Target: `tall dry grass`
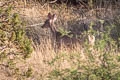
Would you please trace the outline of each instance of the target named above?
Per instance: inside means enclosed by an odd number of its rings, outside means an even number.
[[[108,9],[99,7],[91,10],[81,9],[77,10],[71,7],[72,8],[67,8],[65,4],[61,5],[56,5],[56,6],[47,4],[42,5],[40,4],[32,3],[36,5],[29,8],[21,8],[20,12],[21,16],[24,15],[26,16],[22,17],[29,22],[28,25],[33,25],[38,23],[42,23],[38,26],[36,26],[32,27],[33,32],[28,33],[32,35],[33,43],[34,48],[35,46],[35,50],[32,55],[32,56],[28,61],[34,69],[34,75],[37,75],[33,78],[44,79],[42,80],[47,80],[47,76],[49,72],[56,68],[65,69],[65,68],[69,68],[75,66],[68,60],[70,59],[66,60],[66,56],[65,58],[64,55],[70,56],[75,55],[77,56],[78,55],[82,58],[79,60],[83,63],[80,64],[86,64],[87,66],[87,57],[85,53],[84,54],[84,49],[83,45],[82,45],[87,38],[88,37],[81,34],[84,32],[84,27],[88,26],[86,27],[88,28],[91,21],[95,21],[99,19],[111,19],[115,13],[115,9],[114,12],[110,6],[109,7]],[[47,15],[49,12],[57,14],[58,20],[56,24],[56,25],[58,29],[61,28],[67,30],[71,30],[71,32],[74,36],[78,35],[82,35],[77,39],[73,39],[75,40],[73,42],[71,38],[68,38],[68,41],[66,41],[66,38],[59,38],[61,42],[60,43],[60,47],[55,47],[57,48],[57,54],[55,50],[56,50],[52,45],[53,40],[50,34],[52,34],[51,33],[48,27],[48,29],[43,29],[41,28],[42,24],[47,19]],[[50,66],[48,63],[53,61],[54,63],[54,59],[58,61],[53,64],[57,66],[56,67]],[[39,44],[35,44],[34,39],[36,42],[36,39],[38,40]],[[77,29],[79,30],[74,30],[74,26]],[[96,60],[96,62],[99,62],[99,60]],[[34,38],[36,36],[37,34],[37,38]],[[82,28],[80,28],[81,26]],[[34,32],[34,28],[35,30]],[[57,44],[56,46],[58,46]],[[108,18],[105,18],[106,17]],[[76,60],[75,61],[76,63]]]
[[[87,36],[85,35],[81,35],[85,32],[84,31],[89,29],[89,24],[93,21],[97,23],[97,21],[98,19],[111,20],[115,17],[114,16],[117,12],[117,11],[112,9],[110,5],[106,10],[106,6],[105,8],[96,8],[91,10],[85,9],[76,9],[73,7],[68,8],[66,5],[67,4],[58,5],[60,4],[52,5],[46,3],[43,5],[35,2],[31,2],[27,3],[26,0],[22,0],[25,2],[20,1],[22,2],[17,1],[15,2],[16,6],[14,10],[26,21],[27,30],[27,34],[28,36],[32,41],[32,42],[34,49],[33,53],[31,54],[31,58],[28,59],[25,64],[28,65],[30,65],[33,69],[33,75],[31,79],[40,80],[47,80],[48,73],[52,71],[52,70],[56,68],[60,68],[61,70],[66,68],[70,68],[74,66],[76,67],[78,65],[73,64],[68,58],[63,55],[65,55],[71,58],[71,57],[75,55],[76,57],[79,56],[81,63],[82,64],[86,64],[87,66],[87,58],[85,53],[84,52],[84,45],[83,47],[84,42],[87,38]],[[52,45],[53,40],[54,40],[51,36],[51,32],[48,27],[48,29],[42,29],[41,27],[44,22],[47,18],[47,15],[49,12],[54,13],[56,13],[58,18],[57,21],[56,25],[58,29],[70,30],[72,35],[74,36],[73,38],[67,37],[59,37],[58,44],[59,42],[60,46],[56,44],[56,45],[54,48]],[[40,22],[40,25],[36,26],[30,26],[32,25],[39,24]],[[49,64],[56,65],[54,68],[54,66],[50,66]],[[78,61],[71,59],[75,62],[74,63]],[[56,60],[58,61],[54,63],[54,60]],[[96,63],[99,62],[99,60],[97,60]],[[98,28],[94,28],[97,29],[100,27],[98,25]],[[57,54],[56,52],[57,49]],[[51,63],[53,62],[54,64]]]

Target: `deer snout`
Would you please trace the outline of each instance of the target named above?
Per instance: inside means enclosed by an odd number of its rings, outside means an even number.
[[[45,23],[40,27],[45,28],[50,27],[50,20],[46,20]]]

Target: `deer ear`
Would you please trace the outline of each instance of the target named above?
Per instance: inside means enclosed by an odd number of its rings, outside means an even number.
[[[56,13],[55,15],[54,13],[52,17],[53,21],[56,21],[57,19]]]
[[[48,16],[48,18],[51,19],[52,17],[51,13],[49,11]]]

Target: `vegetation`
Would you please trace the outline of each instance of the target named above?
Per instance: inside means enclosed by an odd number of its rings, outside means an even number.
[[[27,37],[25,34],[25,25],[24,23],[20,18],[18,14],[13,12],[13,8],[12,7],[14,6],[10,5],[9,4],[6,8],[6,4],[5,6],[0,7],[0,65],[1,65],[0,67],[5,67],[5,69],[8,69],[8,73],[6,74],[10,74],[8,75],[12,77],[14,76],[21,79],[20,77],[23,76],[23,72],[21,71],[20,71],[19,67],[15,66],[17,65],[17,63],[21,62],[21,60],[23,60],[29,57],[32,52],[31,42]],[[29,69],[27,73],[26,71],[26,75],[28,78],[30,74],[28,74],[30,70]],[[10,73],[9,71],[10,69]]]
[[[120,78],[120,71],[119,67],[120,67],[119,61],[119,57],[120,57],[117,45],[118,43],[114,42],[116,41],[111,38],[111,30],[115,28],[113,26],[110,30],[109,26],[103,26],[107,28],[106,30],[102,32],[93,30],[92,26],[95,25],[92,21],[90,25],[91,29],[83,34],[85,36],[90,35],[99,36],[95,41],[95,45],[89,45],[89,42],[87,38],[86,41],[84,45],[84,53],[85,59],[81,60],[81,58],[80,54],[82,54],[81,52],[77,52],[71,53],[68,55],[66,53],[61,53],[62,56],[64,54],[64,56],[58,57],[58,56],[50,62],[51,64],[49,65],[54,66],[55,66],[55,69],[51,72],[50,73],[49,77],[48,75],[49,80],[119,80]],[[59,60],[61,60],[64,62],[66,60],[71,63],[73,64],[73,66],[69,68],[61,69],[58,66],[56,69],[56,65],[51,65],[59,62]],[[85,64],[84,62],[83,60],[85,60]],[[102,21],[101,24],[103,24]],[[65,60],[62,60],[63,58]]]
[[[120,14],[119,7],[120,7],[118,3],[120,3],[118,0],[88,0],[55,0],[55,2],[48,0],[32,0],[28,1],[28,0],[19,1],[17,0],[13,1],[5,0],[1,0],[0,7],[0,80],[3,77],[1,73],[5,74],[5,80],[33,80],[31,79],[38,80],[120,80],[120,32]],[[29,26],[33,23],[38,22],[40,23],[45,21],[45,19],[41,17],[46,17],[48,12],[52,12],[57,14],[58,23],[56,23],[58,31],[58,35],[57,37],[61,40],[52,41],[54,40],[50,33],[49,29],[43,29],[39,26]],[[52,42],[56,43],[52,46]],[[25,18],[22,14],[21,13],[25,14]],[[20,10],[19,7],[23,7]],[[109,3],[109,5],[105,4]],[[59,45],[58,47],[57,42]],[[37,18],[40,17],[40,19]],[[81,17],[82,14],[82,19]],[[28,28],[28,33],[27,31]]]

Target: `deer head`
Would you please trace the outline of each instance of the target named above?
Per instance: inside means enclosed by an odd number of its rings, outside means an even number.
[[[44,23],[42,27],[43,28],[50,28],[54,33],[56,31],[55,24],[56,19],[57,20],[56,14],[53,14],[53,15],[50,13],[48,13],[48,18]]]

